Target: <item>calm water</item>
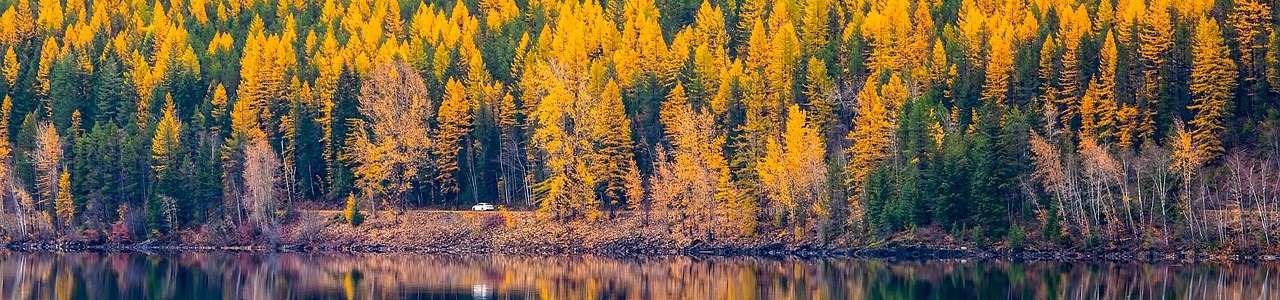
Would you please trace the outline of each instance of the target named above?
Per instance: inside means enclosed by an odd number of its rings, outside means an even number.
[[[1151,299],[1265,299],[1280,296],[1280,264],[1110,264],[968,261],[892,262],[846,259],[801,259],[676,257],[633,259],[582,257],[537,258],[502,256],[451,256],[400,254],[356,255],[265,254],[253,253],[111,254],[77,253],[72,254],[0,252],[0,299],[507,299],[1011,299]]]

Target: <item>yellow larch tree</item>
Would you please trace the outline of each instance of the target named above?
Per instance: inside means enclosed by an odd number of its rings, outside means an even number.
[[[37,124],[35,146],[28,154],[36,169],[36,185],[41,201],[52,201],[55,196],[62,164],[64,149],[59,135],[55,127],[49,121],[42,121]]]
[[[1259,59],[1266,54],[1265,44],[1267,40],[1267,32],[1272,31],[1272,8],[1263,2],[1256,0],[1236,0],[1234,8],[1227,18],[1229,24],[1233,26],[1236,32],[1235,40],[1238,45],[1239,61],[1239,67],[1244,76],[1245,85],[1250,85],[1259,80],[1263,71]],[[1249,93],[1253,93],[1256,89],[1246,88]],[[1276,1],[1270,1],[1273,5]]]
[[[7,86],[12,89],[16,83],[19,73],[21,67],[20,63],[17,59],[16,54],[12,47],[8,47],[4,55],[3,67],[0,70],[4,77]]]
[[[1079,104],[1084,81],[1082,77],[1081,64],[1082,38],[1091,28],[1091,21],[1084,5],[1080,5],[1073,9],[1069,7],[1063,8],[1059,25],[1059,40],[1062,53],[1061,62],[1061,69],[1058,84],[1060,88],[1058,98],[1061,113],[1060,118],[1062,124],[1070,124],[1065,120],[1071,120],[1080,114]]]
[[[835,80],[829,75],[826,63],[816,57],[811,57],[808,62],[806,70],[806,78],[805,95],[808,99],[809,110],[813,113],[812,121],[820,133],[825,132],[830,128],[832,122],[836,120],[837,100]]]
[[[886,99],[880,95],[878,84],[874,79],[869,79],[857,97],[858,107],[852,130],[847,138],[853,145],[846,150],[849,157],[849,162],[845,170],[850,202],[853,207],[853,218],[856,220],[860,218],[862,202],[862,193],[867,175],[874,170],[881,160],[887,157],[892,146],[892,136],[894,128],[893,112],[887,103]]]
[[[10,96],[6,95],[0,103],[0,181],[7,182],[12,171],[11,159],[13,158],[13,146],[9,139],[9,119],[12,113],[12,100]],[[10,186],[0,186],[0,192],[7,196],[10,191]]]
[[[436,182],[442,194],[449,196],[455,195],[459,190],[458,184],[460,152],[467,143],[466,138],[471,129],[472,119],[470,102],[467,98],[465,87],[459,82],[451,78],[447,83],[445,89],[445,95],[440,106],[436,119],[439,126],[436,141],[435,155],[437,159],[436,168]]]
[[[1192,134],[1196,144],[1197,155],[1206,162],[1215,160],[1224,151],[1221,139],[1226,130],[1225,123],[1230,115],[1230,105],[1235,96],[1238,72],[1235,63],[1230,57],[1230,50],[1225,44],[1221,30],[1216,21],[1207,16],[1201,18],[1195,29],[1193,37],[1193,55],[1191,79],[1192,104],[1187,108],[1195,112],[1195,116],[1189,123],[1192,127]]]
[[[989,39],[989,49],[986,68],[986,76],[982,94],[983,100],[1003,105],[1009,105],[1006,101],[1010,84],[1011,74],[1014,68],[1014,52],[1010,34],[1006,31],[1000,30]]]
[[[613,209],[634,200],[627,198],[628,175],[635,167],[635,162],[633,157],[634,145],[631,138],[632,134],[630,120],[626,115],[620,89],[617,83],[611,81],[606,84],[599,100],[599,107],[592,113],[591,124],[591,138],[594,142],[596,151],[590,161],[592,172],[598,176],[597,184],[603,192],[600,198]]]
[[[46,32],[59,32],[62,30],[65,16],[62,6],[61,1],[57,0],[38,0],[38,17],[36,21],[40,28]]]
[[[72,199],[72,191],[70,181],[70,173],[64,169],[59,177],[57,195],[54,201],[54,205],[57,217],[64,227],[70,227],[73,223],[76,212],[76,206]]]
[[[677,83],[663,103],[660,115],[667,139],[672,147],[668,160],[659,158],[655,163],[656,175],[650,180],[653,191],[664,191],[668,193],[653,192],[654,204],[666,209],[669,218],[674,218],[682,228],[692,234],[705,235],[720,223],[716,221],[718,216],[726,216],[730,224],[743,236],[753,236],[755,231],[759,209],[755,201],[739,202],[730,183],[728,164],[723,152],[725,136],[718,128],[711,113],[705,111],[697,112],[689,103],[682,83]]]
[[[1267,79],[1271,90],[1275,93],[1280,93],[1280,35],[1277,34],[1277,31],[1273,31],[1270,35],[1265,59]]]
[[[885,1],[875,1],[876,5],[872,5],[871,9],[867,14],[861,29],[864,35],[872,49],[867,64],[872,74],[877,74],[886,70],[902,70],[907,62],[904,52],[908,50],[907,47],[910,42],[912,26],[910,15],[910,4],[908,0],[887,0]]]
[[[1086,98],[1082,99],[1081,118],[1081,132],[1100,142],[1109,141],[1115,136],[1118,105],[1115,94],[1115,86],[1117,49],[1113,38],[1108,32],[1104,39],[1104,43],[1099,55],[1098,69],[1097,76],[1089,82],[1089,86],[1085,93]],[[1089,106],[1087,115],[1084,106]],[[1091,103],[1085,104],[1086,101]]]
[[[777,138],[769,140],[767,154],[758,168],[762,184],[765,186],[766,196],[775,205],[791,216],[789,219],[794,231],[793,239],[800,240],[804,238],[805,223],[809,222],[810,213],[824,215],[830,211],[826,199],[826,166],[824,162],[825,146],[816,129],[807,119],[807,115],[796,105],[791,105],[788,110],[786,123],[782,133],[781,142]]]
[[[1141,14],[1138,26],[1139,40],[1137,48],[1142,66],[1142,80],[1137,95],[1144,107],[1140,112],[1142,115],[1137,135],[1137,139],[1147,139],[1153,137],[1155,126],[1155,108],[1161,100],[1159,93],[1164,76],[1163,72],[1166,62],[1167,53],[1172,46],[1174,27],[1172,23],[1169,0],[1151,0],[1145,13]]]
[[[152,139],[152,159],[155,164],[153,166],[156,172],[161,172],[173,162],[175,152],[182,147],[180,139],[181,129],[182,124],[178,119],[176,108],[171,95],[166,94],[164,111],[161,120],[157,123],[154,135]]]
[[[803,5],[802,31],[801,36],[802,48],[805,53],[817,53],[828,44],[829,18],[831,11],[831,0],[804,0]]]
[[[413,188],[423,162],[428,159],[427,153],[434,145],[427,125],[433,109],[429,99],[424,81],[413,69],[402,61],[383,64],[370,72],[370,76],[364,81],[359,94],[359,112],[365,117],[358,128],[353,128],[355,137],[351,139],[349,158],[357,163],[353,170],[359,187],[365,197],[383,199],[385,206],[393,206],[403,209],[400,205],[406,192]]]

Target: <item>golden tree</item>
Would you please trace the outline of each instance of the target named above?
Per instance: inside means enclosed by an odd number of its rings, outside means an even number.
[[[35,148],[28,154],[36,168],[36,186],[40,196],[41,202],[52,201],[57,194],[57,188],[64,151],[61,139],[55,127],[47,121],[42,121],[37,125],[36,132]]]
[[[1014,67],[1013,61],[1014,55],[1012,42],[1008,32],[1003,31],[992,36],[989,41],[990,49],[988,56],[986,70],[986,78],[983,88],[982,96],[985,101],[1006,105],[1006,100],[1008,93],[1010,83],[1011,73]]]
[[[654,203],[658,205],[686,231],[695,234],[706,235],[717,225],[716,216],[726,215],[741,235],[748,236],[755,234],[757,208],[754,202],[737,203],[729,181],[729,168],[723,152],[726,137],[716,127],[713,116],[708,112],[696,112],[688,102],[683,85],[678,82],[663,103],[661,118],[668,141],[672,147],[669,155],[665,153],[655,160],[656,173],[651,180]]]
[[[369,78],[364,82],[359,95],[359,110],[365,119],[355,131],[348,159],[357,163],[353,170],[359,186],[365,197],[382,198],[383,204],[399,206],[406,192],[412,189],[429,150],[433,144],[427,123],[433,112],[423,79],[404,62],[383,63],[371,72]]]
[[[853,127],[847,138],[853,145],[847,149],[849,162],[845,169],[846,175],[846,185],[849,189],[850,203],[853,207],[854,216],[855,220],[859,218],[863,188],[868,174],[878,165],[881,160],[887,157],[892,146],[892,136],[895,124],[892,110],[887,103],[887,99],[881,96],[874,78],[869,78],[866,84],[858,95],[858,108]]]
[[[1280,93],[1280,36],[1278,36],[1277,31],[1272,31],[1271,36],[1270,34],[1265,60],[1267,67],[1267,79],[1271,90],[1276,93]]]
[[[0,185],[0,196],[7,196],[11,188],[8,184],[9,176],[13,170],[12,169],[11,161],[14,149],[9,139],[9,121],[12,111],[12,98],[6,95],[0,103]]]
[[[1138,97],[1146,107],[1141,111],[1142,115],[1137,136],[1140,139],[1152,138],[1155,128],[1154,109],[1160,102],[1159,90],[1163,80],[1163,69],[1165,68],[1167,53],[1172,46],[1173,34],[1174,27],[1171,20],[1169,0],[1152,0],[1145,13],[1141,14],[1138,25],[1139,36],[1138,51],[1142,65],[1142,79],[1138,95]]]
[[[1192,104],[1187,107],[1197,113],[1189,123],[1193,128],[1192,134],[1196,144],[1197,155],[1205,161],[1213,161],[1224,151],[1221,136],[1226,130],[1225,123],[1229,114],[1230,102],[1234,99],[1238,73],[1235,63],[1230,57],[1230,50],[1225,44],[1217,22],[1209,17],[1202,17],[1196,27],[1193,37],[1193,57],[1191,78]]]
[[[64,169],[59,177],[57,193],[54,203],[56,214],[58,218],[62,222],[65,227],[71,227],[76,211],[75,203],[72,200],[72,192],[70,182],[70,174]]]
[[[798,240],[803,238],[804,225],[810,212],[821,214],[828,212],[825,194],[826,167],[824,162],[825,146],[814,127],[808,123],[806,114],[793,104],[788,110],[787,119],[780,143],[777,138],[768,140],[767,154],[759,164],[758,171],[766,192],[766,197],[783,212],[790,214],[794,231],[793,238]]]
[[[599,106],[591,115],[591,136],[597,150],[590,160],[592,172],[599,177],[597,183],[603,191],[602,200],[613,206],[622,204],[626,201],[635,199],[627,199],[628,174],[636,167],[633,157],[634,145],[631,139],[631,133],[630,119],[626,116],[619,85],[611,80],[605,87],[599,101]]]
[[[808,98],[810,110],[813,111],[813,122],[820,132],[825,132],[836,119],[835,113],[837,108],[836,97],[836,88],[834,80],[828,73],[828,69],[826,63],[816,57],[811,57],[808,62],[806,77],[805,96]]]
[[[162,118],[157,125],[155,133],[152,139],[152,158],[155,164],[153,167],[157,172],[163,172],[176,157],[172,157],[181,146],[180,136],[182,123],[178,120],[176,109],[171,95],[166,94],[166,99],[165,106]]]
[[[1272,19],[1272,8],[1263,2],[1256,0],[1238,0],[1234,2],[1235,6],[1227,19],[1237,33],[1235,38],[1240,56],[1240,69],[1245,77],[1246,82],[1253,82],[1260,79],[1261,72],[1258,58],[1266,54],[1265,44],[1267,31],[1271,31]],[[1245,89],[1252,93],[1255,89]],[[1273,5],[1276,1],[1270,1]]]
[[[19,61],[18,61],[15,53],[13,47],[8,47],[4,55],[3,67],[0,69],[0,73],[2,73],[9,88],[13,88],[18,78],[21,66]]]
[[[458,81],[451,79],[446,84],[445,94],[436,117],[440,129],[437,133],[435,153],[437,160],[436,166],[437,170],[436,180],[441,192],[446,195],[454,195],[459,191],[457,178],[459,169],[459,154],[466,142],[465,138],[470,132],[472,120],[470,103],[467,97],[465,87]]]

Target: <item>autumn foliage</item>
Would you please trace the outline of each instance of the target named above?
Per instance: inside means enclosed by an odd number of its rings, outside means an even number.
[[[819,0],[662,2],[649,0],[423,1],[323,0],[40,1],[0,3],[0,94],[0,203],[10,220],[3,231],[25,236],[60,221],[64,227],[103,230],[121,220],[120,207],[143,208],[147,227],[118,229],[159,237],[210,223],[254,235],[274,235],[299,202],[379,213],[420,207],[461,208],[481,201],[536,212],[542,222],[608,224],[633,217],[691,239],[855,244],[931,227],[965,241],[998,243],[1013,236],[1040,244],[1169,246],[1184,243],[1275,247],[1273,223],[1280,133],[1280,52],[1275,4],[1267,1],[1072,0],[1030,1]]]

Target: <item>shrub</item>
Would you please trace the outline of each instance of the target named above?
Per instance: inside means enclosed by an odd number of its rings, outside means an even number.
[[[124,221],[125,220],[119,220],[111,224],[111,240],[117,242],[128,242],[132,241],[132,236],[131,231]]]
[[[310,243],[315,241],[324,226],[324,222],[320,216],[302,216],[298,218],[297,230],[293,239],[295,243]]]
[[[498,209],[500,216],[502,217],[504,226],[509,229],[515,227],[517,222],[516,218],[512,212],[508,210],[505,206],[499,206]]]
[[[347,201],[346,209],[344,210],[343,217],[344,221],[352,226],[359,226],[362,222],[364,217],[360,212],[358,206],[358,202],[354,196],[355,195],[349,195]]]
[[[1011,249],[1018,249],[1022,248],[1025,244],[1026,237],[1027,233],[1019,226],[1015,225],[1011,227],[1008,233],[1008,237],[1009,245]]]

